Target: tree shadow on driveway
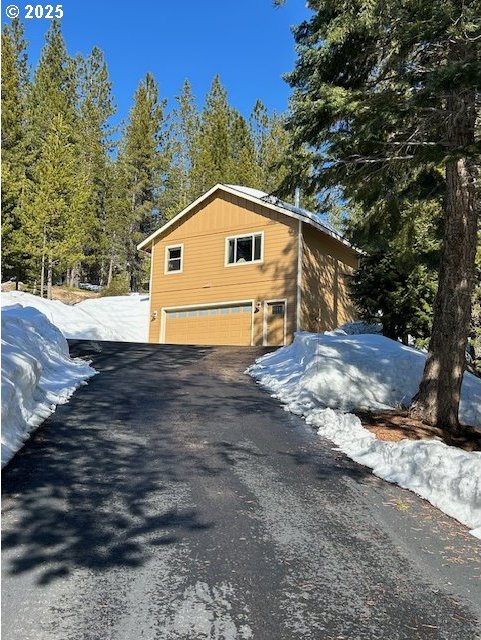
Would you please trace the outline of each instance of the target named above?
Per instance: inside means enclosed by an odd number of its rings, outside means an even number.
[[[38,582],[44,585],[77,569],[104,571],[117,567],[141,567],[156,553],[216,527],[217,512],[202,512],[192,503],[191,488],[211,479],[222,482],[223,476],[251,458],[260,467],[268,461],[282,472],[293,463],[312,467],[313,479],[332,479],[333,469],[332,459],[320,465],[311,465],[299,450],[312,445],[311,429],[299,429],[300,419],[290,414],[242,372],[264,350],[128,344],[81,341],[70,343],[75,355],[91,358],[100,374],[78,389],[67,405],[59,406],[3,471],[4,569],[12,575],[34,572]],[[371,473],[359,469],[346,473],[362,484]],[[335,468],[341,478],[347,469]]]
[[[124,372],[120,360],[114,362],[113,375],[99,375],[78,390],[69,403],[60,407],[32,436],[26,445],[4,470],[2,489],[4,517],[3,549],[7,557],[5,568],[11,575],[35,571],[38,584],[46,584],[79,568],[101,571],[116,567],[138,567],[146,562],[156,548],[180,542],[184,538],[213,527],[216,523],[205,521],[197,509],[188,507],[188,499],[180,501],[189,473],[208,474],[219,470],[210,468],[200,456],[182,449],[176,441],[175,426],[151,413],[146,399],[159,392],[156,376],[137,375],[133,390],[132,368],[148,362],[146,353],[135,354],[124,347]],[[173,386],[169,391],[176,401]]]

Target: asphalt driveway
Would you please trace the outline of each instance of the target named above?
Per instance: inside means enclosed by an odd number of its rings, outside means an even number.
[[[258,639],[384,640],[437,638],[467,640],[481,639],[481,545],[464,528],[412,494],[380,480],[317,437],[302,420],[288,413],[242,372],[262,350],[256,349],[161,346],[79,341],[71,344],[73,353],[91,357],[98,374],[42,425],[3,473],[3,531],[2,630],[8,640]]]

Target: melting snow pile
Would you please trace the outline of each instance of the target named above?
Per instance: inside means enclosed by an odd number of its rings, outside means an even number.
[[[56,405],[65,403],[79,385],[96,372],[85,361],[70,358],[66,340],[59,330],[41,313],[37,309],[16,305],[2,308],[2,382],[1,386],[2,398],[2,441],[1,462],[3,467],[21,447],[31,431],[36,427],[55,410]]]
[[[38,309],[68,338],[132,342],[147,342],[148,338],[149,299],[148,295],[139,295],[108,297],[86,300],[74,305],[68,305],[59,301],[43,299],[37,296],[21,292],[2,293],[2,306],[17,304]]]
[[[305,417],[307,423],[317,427],[319,435],[329,438],[345,453],[354,460],[373,469],[376,475],[413,491],[445,512],[473,529],[472,533],[481,538],[481,453],[463,451],[435,440],[425,441],[405,440],[397,443],[381,441],[363,427],[358,417],[346,412],[361,409],[385,409],[408,405],[418,388],[426,357],[423,353],[379,335],[345,335],[298,333],[292,344],[257,360],[248,372],[285,404],[287,409]],[[481,380],[466,372],[463,380],[460,419],[465,423],[481,427]]]

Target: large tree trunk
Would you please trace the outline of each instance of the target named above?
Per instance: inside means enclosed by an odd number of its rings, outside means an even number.
[[[47,274],[47,297],[50,301],[52,299],[52,295],[53,273],[53,261],[51,256],[50,255],[48,259]]]
[[[102,286],[104,285],[105,279],[105,275],[104,277],[105,271],[105,261],[102,257],[100,264],[99,273],[99,285]]]
[[[113,274],[113,258],[111,257],[109,261],[109,266],[107,278],[107,287],[111,287],[110,286],[112,282]]]
[[[40,297],[44,299],[45,291],[45,255],[46,254],[42,253],[41,264],[40,285]]]
[[[40,288],[40,296],[43,298],[45,294],[45,265],[46,243],[46,231],[44,227],[43,240],[42,250],[41,265]]]
[[[78,288],[79,287],[80,279],[80,263],[78,263],[72,267],[70,273],[70,277],[69,286]]]
[[[474,162],[464,159],[447,162],[446,176],[445,228],[437,294],[433,310],[433,326],[428,355],[419,391],[413,400],[411,411],[412,415],[455,434],[459,428],[458,414],[461,385],[466,362],[465,352],[469,331],[474,280],[479,205],[476,181],[479,176]],[[448,101],[450,143],[453,148],[462,148],[474,143],[474,128],[475,118],[474,95],[467,91],[451,95]]]

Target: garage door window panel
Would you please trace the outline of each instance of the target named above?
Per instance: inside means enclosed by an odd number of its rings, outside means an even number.
[[[263,237],[263,233],[258,233],[247,235],[227,238],[227,256],[226,264],[229,266],[251,263],[262,262]]]

